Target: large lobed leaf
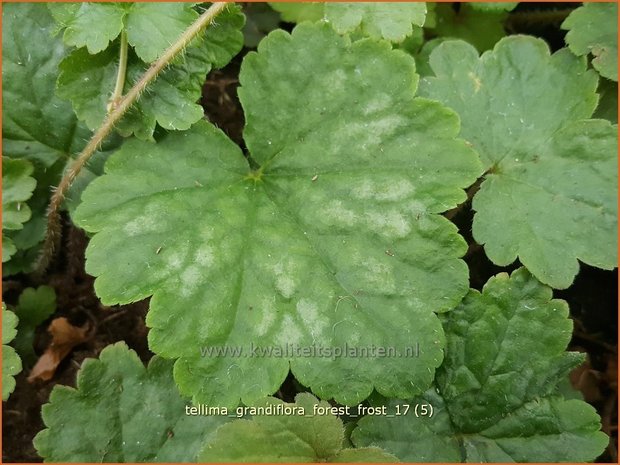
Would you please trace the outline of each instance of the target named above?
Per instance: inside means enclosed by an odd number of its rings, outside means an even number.
[[[484,244],[486,253],[494,263],[504,266],[518,259],[542,282],[556,288],[567,288],[579,270],[578,260],[605,269],[614,269],[617,261],[617,140],[616,127],[604,120],[588,120],[597,105],[597,74],[586,69],[586,63],[565,49],[550,55],[547,45],[541,40],[525,36],[512,36],[499,42],[494,49],[480,56],[472,46],[460,41],[445,41],[433,51],[429,60],[435,76],[425,77],[421,84],[421,93],[442,102],[458,112],[462,123],[461,135],[470,141],[479,153],[488,173],[473,201],[474,211],[473,235],[477,242]]]
[[[563,23],[562,28],[569,31],[566,35],[566,41],[571,51],[579,56],[593,54],[592,65],[604,77],[617,81],[618,77],[618,33],[617,29],[618,7],[617,2],[602,2],[600,3],[587,3],[573,11]]]
[[[21,360],[13,348],[7,345],[14,339],[17,333],[16,327],[18,323],[18,319],[14,313],[8,310],[3,301],[2,306],[2,400],[6,401],[15,388],[15,381],[14,376],[21,372],[22,368]]]
[[[3,124],[2,131],[4,156],[13,159],[26,159],[34,165],[33,177],[37,180],[37,186],[28,204],[32,214],[22,229],[9,232],[6,237],[14,244],[16,252],[8,262],[3,263],[3,277],[21,271],[32,271],[32,266],[38,255],[38,245],[43,238],[45,230],[45,214],[52,186],[57,185],[66,166],[83,147],[88,139],[90,133],[86,127],[78,123],[69,103],[56,97],[55,90],[59,64],[65,53],[61,38],[51,36],[56,24],[45,4],[28,3],[12,4],[3,7]],[[82,190],[90,180],[100,173],[101,165],[107,155],[106,150],[119,145],[117,140],[105,141],[103,151],[95,154],[88,166],[81,172],[68,194],[66,205],[70,208],[79,200]],[[6,249],[8,241],[2,242]],[[2,256],[8,258],[6,252]]]
[[[608,437],[600,431],[600,420],[593,407],[580,400],[567,400],[558,394],[558,387],[571,369],[582,360],[578,353],[563,352],[571,337],[572,325],[568,315],[568,306],[564,301],[552,299],[552,292],[522,268],[509,275],[503,273],[491,278],[481,293],[472,289],[459,307],[443,317],[448,344],[444,363],[438,372],[435,386],[419,398],[408,401],[390,401],[389,411],[393,413],[397,405],[422,403],[433,405],[433,416],[416,418],[411,409],[408,414],[394,417],[367,417],[360,420],[352,436],[353,443],[360,446],[379,445],[405,462],[538,462],[591,461],[601,454],[608,442]]]
[[[146,368],[135,353],[122,342],[104,348],[98,359],[86,359],[77,376],[77,388],[58,385],[51,391],[49,403],[42,407],[42,417],[46,428],[35,437],[34,445],[38,452],[48,462],[195,462],[197,453],[216,428],[226,421],[226,416],[190,416],[185,413],[186,400],[179,396],[172,377],[172,363],[155,356]]]
[[[213,67],[223,67],[242,48],[244,17],[237,6],[231,6],[219,15],[216,22],[210,25],[205,33],[191,43],[183,54],[164,70],[119,123],[118,130],[124,137],[133,134],[142,139],[152,139],[156,124],[168,130],[185,130],[204,116],[203,109],[198,103],[205,77]],[[110,96],[114,90],[118,65],[118,40],[113,45],[95,54],[85,48],[76,49],[61,62],[58,83],[58,96],[71,101],[77,116],[93,130],[99,127],[106,115]],[[124,8],[130,8],[131,13],[126,20],[128,39],[136,47],[129,51],[125,91],[131,88],[147,70],[149,61],[154,59],[180,35],[186,22],[191,23],[196,13],[186,4],[158,4],[136,3]],[[175,16],[166,17],[169,8],[188,17],[186,21],[175,20]],[[136,28],[153,30],[157,33],[133,32]]]
[[[150,349],[163,356],[176,359],[175,378],[182,390],[196,401],[230,406],[254,401],[275,392],[291,368],[297,379],[322,397],[353,405],[367,397],[374,388],[386,395],[412,395],[427,389],[442,358],[443,336],[436,312],[448,311],[458,303],[467,290],[467,267],[460,259],[467,247],[454,225],[438,214],[465,200],[464,189],[482,172],[473,151],[454,137],[459,130],[456,115],[439,104],[414,97],[417,81],[412,58],[386,44],[364,39],[352,44],[325,24],[306,24],[297,27],[291,35],[281,31],[272,32],[242,63],[240,97],[246,112],[245,140],[251,154],[252,169],[241,152],[221,131],[202,121],[183,134],[170,134],[156,145],[130,140],[106,165],[107,174],[90,186],[76,215],[78,224],[94,234],[87,252],[87,272],[97,277],[95,287],[104,304],[125,303],[153,296],[148,317]],[[266,349],[326,347],[342,349],[345,344],[357,347],[393,347],[402,357],[309,357],[298,354],[251,356],[249,344]],[[242,356],[230,353],[208,356],[200,349],[233,350],[240,346],[246,350]],[[419,358],[405,358],[403,352],[417,343],[420,348]]]
[[[375,447],[354,449],[350,448],[343,448],[344,428],[341,420],[330,413],[324,413],[332,406],[326,402],[320,401],[308,393],[300,393],[295,398],[295,402],[289,405],[278,399],[271,398],[258,402],[253,408],[276,408],[280,405],[285,406],[295,413],[257,414],[250,420],[239,420],[228,423],[220,427],[212,439],[206,445],[198,457],[201,462],[214,463],[230,462],[235,463],[257,462],[262,463],[296,463],[373,462],[386,463],[398,461],[395,457]],[[324,410],[314,410],[318,407]]]

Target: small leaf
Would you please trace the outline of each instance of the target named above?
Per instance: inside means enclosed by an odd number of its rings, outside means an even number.
[[[534,462],[591,461],[602,453],[609,439],[600,429],[600,419],[591,406],[579,400],[565,400],[557,394],[557,387],[564,382],[569,371],[583,360],[579,354],[564,352],[573,332],[566,302],[552,299],[552,291],[535,279],[522,267],[510,276],[502,273],[490,279],[481,293],[472,289],[462,304],[443,318],[448,342],[445,362],[437,372],[436,386],[420,398],[407,401],[389,401],[388,412],[393,413],[398,405],[412,405],[408,414],[394,417],[378,416],[361,418],[351,440],[358,446],[380,446],[407,462]],[[412,410],[416,404],[432,405],[433,417],[416,417]]]
[[[192,9],[192,3],[160,3],[134,2],[131,6],[126,18],[126,26],[128,42],[134,46],[136,54],[145,62],[149,63],[156,60],[169,47],[171,42],[180,36],[185,30],[198,17],[198,13]]]
[[[5,235],[5,231],[16,230],[22,229],[25,222],[29,220],[31,216],[31,211],[26,203],[31,197],[36,185],[36,180],[30,176],[33,171],[33,167],[31,163],[26,160],[13,160],[2,156],[2,230],[3,252],[2,261],[7,262],[17,250],[14,243],[9,237]]]
[[[578,260],[605,269],[613,269],[617,262],[617,133],[615,127],[603,120],[585,120],[592,115],[597,103],[597,74],[593,71],[586,71],[585,60],[577,58],[564,48],[551,56],[547,45],[541,40],[525,36],[512,36],[499,42],[494,50],[479,57],[475,49],[464,42],[450,41],[440,45],[431,53],[430,63],[436,77],[425,77],[420,85],[422,94],[440,101],[458,112],[462,123],[461,135],[470,141],[479,153],[488,173],[473,201],[474,211],[473,234],[476,241],[484,245],[487,256],[497,265],[506,266],[518,258],[541,282],[556,288],[567,288],[579,270]]]
[[[315,408],[329,409],[331,405],[326,402],[320,402],[310,394],[302,393],[297,395],[293,404],[287,404],[278,399],[272,398],[257,403],[254,408],[275,408],[279,406],[288,408],[292,414],[281,413],[269,414],[257,414],[250,420],[239,420],[220,426],[215,435],[198,456],[200,462],[263,462],[270,463],[293,462],[299,463],[322,462],[374,462],[385,463],[397,461],[395,457],[377,448],[342,449],[344,430],[341,420],[329,413],[315,415]]]
[[[242,28],[244,23],[244,18],[238,7],[232,6],[218,16],[217,22],[208,27],[204,35],[192,42],[183,54],[164,70],[130,110],[117,127],[122,136],[134,135],[145,140],[152,138],[156,123],[168,130],[184,130],[204,116],[203,108],[196,103],[200,96],[205,77],[213,66],[222,67],[240,50],[243,44]],[[118,64],[118,47],[113,46],[93,56],[83,49],[75,50],[61,62],[58,83],[58,95],[71,101],[78,118],[93,130],[99,127],[106,115],[109,97],[113,92]],[[149,67],[131,50],[128,57],[126,90],[132,87]]]
[[[60,159],[78,151],[84,144],[82,139],[88,136],[88,132],[76,126],[76,119],[70,104],[56,97],[55,89],[58,66],[64,55],[65,50],[61,39],[51,36],[55,23],[44,3],[10,3],[3,8],[3,93],[3,122],[2,126],[3,144],[3,155],[13,158],[26,158],[47,168],[53,165]],[[69,5],[62,3],[53,6]]]
[[[56,309],[56,295],[54,289],[44,285],[37,288],[27,288],[20,294],[17,307],[15,309],[15,313],[19,319],[18,333],[13,344],[22,359],[26,364],[35,362],[36,356],[33,347],[34,337],[36,328],[52,315]]]
[[[172,363],[158,357],[153,358],[146,369],[135,352],[121,342],[104,348],[98,359],[87,359],[78,373],[76,389],[58,385],[52,390],[49,403],[42,407],[42,416],[46,429],[38,433],[34,440],[34,446],[46,462],[193,462],[199,449],[212,432],[227,419],[217,416],[186,416],[186,401],[178,395],[172,377]]]
[[[321,2],[270,2],[269,5],[281,15],[283,22],[299,23],[305,21],[309,21],[314,22],[323,19],[324,15],[324,7],[325,3]]]
[[[2,400],[6,401],[15,388],[15,381],[14,376],[21,372],[22,368],[21,360],[13,348],[7,345],[13,340],[17,333],[16,328],[18,323],[18,319],[15,314],[7,309],[5,304],[2,302]]]
[[[84,2],[83,3],[47,4],[60,29],[64,29],[63,39],[68,46],[86,47],[91,54],[99,53],[107,48],[109,43],[119,35],[123,28],[123,20],[128,10],[120,3],[108,3]]]
[[[198,402],[228,406],[249,403],[275,392],[291,369],[299,381],[322,397],[353,405],[368,396],[373,388],[387,395],[426,390],[442,357],[443,336],[436,312],[448,311],[458,303],[467,289],[467,265],[460,259],[467,247],[453,225],[439,214],[465,200],[464,190],[482,171],[473,151],[453,136],[459,131],[456,115],[435,102],[414,98],[417,79],[412,58],[383,41],[361,40],[352,44],[325,24],[304,23],[291,34],[275,30],[243,61],[239,93],[246,117],[245,139],[255,170],[237,147],[220,131],[203,121],[181,134],[172,132],[155,145],[131,140],[106,163],[107,174],[89,186],[73,219],[94,235],[87,251],[87,272],[96,277],[95,290],[105,304],[126,303],[153,296],[148,317],[150,349],[163,356],[177,359],[174,376],[182,391]],[[290,352],[274,356],[239,356],[232,352],[210,357],[204,350],[252,350],[251,344],[266,350],[319,345],[327,349],[390,347],[402,354],[418,342],[422,349],[418,358],[386,357],[305,357]],[[308,106],[297,104],[301,93],[311,102]],[[115,186],[125,186],[121,196]]]
[[[590,54],[594,56],[592,63],[595,69],[604,77],[618,81],[618,65],[617,61],[618,51],[618,33],[617,28],[618,6],[616,2],[604,2],[602,3],[586,3],[572,12],[562,24],[562,28],[569,31],[566,35],[566,42],[572,52],[579,56]]]
[[[342,34],[352,32],[359,28],[362,34],[374,38],[381,38],[396,42],[402,42],[405,38],[413,33],[413,26],[421,26],[425,23],[426,11],[426,4],[422,2],[363,2],[357,3],[335,2],[326,2],[325,7],[325,19],[332,24],[336,31]]]

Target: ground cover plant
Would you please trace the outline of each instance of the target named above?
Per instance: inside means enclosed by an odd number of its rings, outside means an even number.
[[[88,462],[541,462],[616,460],[617,66],[617,4],[418,3],[177,3],[22,3],[3,6],[3,338],[3,459],[9,461]]]

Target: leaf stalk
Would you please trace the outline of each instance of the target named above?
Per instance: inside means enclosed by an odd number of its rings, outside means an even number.
[[[120,100],[121,100],[124,88],[127,68],[128,44],[127,34],[124,28],[121,33],[119,57],[119,65],[115,87],[107,109],[108,113],[115,109],[118,105]]]
[[[93,135],[88,143],[63,176],[59,184],[53,193],[48,207],[46,236],[36,268],[36,273],[43,274],[53,260],[61,238],[61,222],[60,211],[67,193],[79,173],[125,113],[136,101],[149,84],[154,81],[162,70],[167,67],[176,56],[181,53],[198,34],[214,21],[215,17],[227,7],[227,2],[215,2],[193,23],[185,30],[181,36],[164,51],[160,58],[153,63],[136,83],[107,115],[102,124]],[[117,78],[117,85],[120,85]]]

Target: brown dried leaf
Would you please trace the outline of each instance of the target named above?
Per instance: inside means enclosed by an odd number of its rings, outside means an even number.
[[[52,335],[52,340],[50,344],[32,369],[28,379],[31,383],[37,380],[48,381],[53,377],[56,370],[61,361],[70,353],[73,348],[89,339],[89,324],[82,327],[73,326],[64,316],[53,320],[50,324],[48,331]]]

